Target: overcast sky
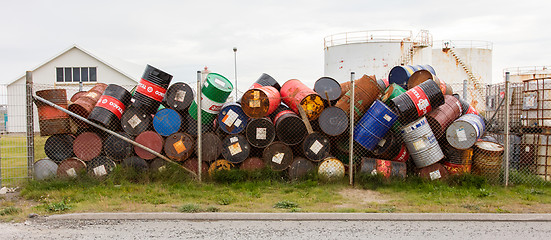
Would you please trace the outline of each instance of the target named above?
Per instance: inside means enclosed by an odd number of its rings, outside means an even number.
[[[149,63],[174,75],[175,81],[192,82],[195,78],[195,72],[206,66],[234,81],[234,57],[232,48],[237,47],[237,71],[241,89],[245,89],[265,71],[282,83],[291,78],[312,82],[323,75],[323,37],[340,32],[386,29],[412,30],[415,35],[420,29],[428,29],[435,40],[449,39],[456,40],[483,40],[493,42],[493,81],[500,80],[505,67],[551,65],[551,1],[382,1],[345,1],[266,0],[262,1],[136,1],[95,0],[91,1],[12,1],[2,0],[0,11],[0,82],[10,82],[74,44],[93,51],[97,49],[126,60],[140,64]]]

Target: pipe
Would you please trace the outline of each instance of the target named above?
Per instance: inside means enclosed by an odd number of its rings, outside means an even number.
[[[202,126],[202,117],[201,112],[202,114],[201,93],[201,71],[197,71],[197,125],[197,144],[198,166],[198,181],[201,182],[202,180]]]
[[[505,104],[505,147],[504,151],[505,157],[505,186],[508,186],[509,180],[509,154],[510,150],[509,141],[509,134],[510,130],[509,119],[510,121],[509,110],[510,106],[509,105],[509,89],[510,73],[506,71],[505,82],[505,98],[504,96]]]
[[[349,184],[352,185],[354,184],[353,177],[354,162],[353,157],[353,140],[354,120],[354,116],[355,98],[354,100],[355,90],[354,82],[355,76],[355,72],[351,72],[351,76],[350,80],[351,84],[351,90],[350,88],[351,93],[350,100],[350,116],[349,123],[350,121],[349,130],[350,131],[349,138]]]

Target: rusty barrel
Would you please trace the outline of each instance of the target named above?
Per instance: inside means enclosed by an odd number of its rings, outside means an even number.
[[[141,144],[145,146],[158,153],[160,153],[163,149],[164,141],[161,135],[153,131],[147,131],[140,133],[135,139],[136,142]],[[137,146],[134,146],[134,151],[138,157],[139,157],[146,160],[150,160],[155,158],[156,156],[153,154]]]
[[[392,131],[388,131],[384,138],[380,140],[375,147],[371,152],[376,156],[381,159],[394,161],[405,162],[409,156],[409,155],[403,141],[400,136]]]
[[[354,130],[354,140],[371,152],[383,138],[390,129],[398,117],[391,109],[382,102],[376,99],[355,127]]]
[[[103,141],[103,151],[106,156],[116,161],[121,161],[131,156],[134,152],[132,144],[114,135],[110,135]],[[133,140],[133,137],[128,134],[124,132],[119,132],[119,134],[129,139]]]
[[[179,131],[183,124],[182,118],[180,114],[176,111],[169,108],[165,108],[158,111],[153,118],[153,126],[156,132],[165,137],[175,133]]]
[[[187,84],[182,82],[178,82],[173,84],[168,88],[165,96],[163,100],[163,104],[179,112],[180,113],[184,113],[186,109],[190,106],[194,98],[194,94],[192,88]]]
[[[303,178],[314,171],[315,171],[316,167],[312,162],[304,158],[300,157],[296,157],[293,161],[288,169],[288,173],[291,180],[298,180]]]
[[[44,145],[44,151],[47,157],[53,161],[58,163],[64,160],[73,156],[73,145],[75,138],[73,135],[67,134],[56,134],[56,135],[49,136]]]
[[[344,110],[337,107],[329,107],[325,108],[318,119],[318,123],[321,130],[326,134],[330,136],[337,136],[342,134],[348,129],[349,123],[349,118]]]
[[[153,118],[151,114],[146,113],[140,109],[135,107],[129,107],[123,114],[121,118],[121,122],[122,128],[126,133],[132,136],[136,136],[145,131],[152,129],[152,124]]]
[[[210,166],[208,170],[208,173],[210,177],[213,177],[216,172],[221,171],[228,171],[236,167],[235,166],[232,162],[224,159],[220,159],[210,164]]]
[[[262,118],[257,118],[250,120],[245,130],[247,139],[251,146],[259,148],[262,148],[267,146],[273,142],[275,138],[275,126],[269,118],[266,117]]]
[[[315,133],[308,134],[304,140],[302,144],[302,151],[304,155],[307,158],[315,162],[319,162],[328,157],[331,151],[331,146],[330,141],[327,136],[321,133],[313,132]]]
[[[409,123],[419,117],[423,116],[432,110],[438,107],[444,103],[444,97],[437,84],[433,81],[425,81],[417,86],[390,100],[389,105],[395,112],[399,114],[401,123]]]
[[[87,91],[79,91],[77,92],[71,96],[70,101],[72,103],[74,103],[79,98],[87,93]]]
[[[167,157],[176,161],[183,161],[187,159],[194,152],[195,148],[195,141],[192,136],[185,133],[180,132],[176,132],[167,137],[165,140],[163,149]]]
[[[207,132],[202,134],[202,161],[211,162],[217,160],[221,153],[223,148],[222,143],[219,136],[216,134],[212,132]],[[196,152],[197,154],[197,150],[196,148]]]
[[[320,180],[328,182],[333,181],[338,181],[344,178],[345,172],[345,167],[343,163],[339,160],[333,157],[327,157],[322,161],[318,168],[318,175],[320,179]]]
[[[443,136],[446,130],[451,123],[455,120],[461,116],[461,104],[455,97],[448,95],[443,96],[445,100],[444,104],[436,108],[427,114],[426,116],[428,123],[436,137],[438,139]]]
[[[299,80],[295,79],[291,79],[284,83],[282,87],[280,92],[283,99],[284,103],[292,109],[296,113],[300,115],[298,107],[302,107],[306,115],[309,120],[316,120],[324,109],[324,104],[322,99],[320,95],[313,90],[309,88],[303,83]]]
[[[255,157],[250,157],[241,163],[240,168],[242,170],[252,171],[259,170],[265,168],[266,164],[265,163],[261,158]]]
[[[272,77],[269,75],[265,73],[263,73],[251,87],[252,88],[257,88],[263,86],[269,86],[273,87],[278,91],[280,91],[281,87],[279,83]]]
[[[477,139],[481,138],[485,131],[485,124],[483,119],[479,115],[473,114],[465,114],[450,124],[446,131],[446,139],[449,144],[453,147],[457,149],[465,149],[470,148],[476,143]]]
[[[334,79],[330,77],[321,77],[315,82],[314,87],[314,91],[318,93],[321,97],[323,99],[332,105],[335,104],[342,94],[342,90],[340,84]]]
[[[196,174],[198,174],[198,159],[196,158],[189,158],[182,163],[182,166],[192,171]],[[202,161],[201,165],[201,169],[202,177],[206,176],[208,173],[209,167],[209,163],[204,161]]]
[[[378,87],[375,79],[364,74],[361,78],[354,81],[355,90],[354,117],[355,121],[359,120],[365,112],[378,97],[380,96],[381,92]],[[349,90],[336,102],[335,106],[340,108],[345,111],[349,116],[350,112],[350,104],[351,90]]]
[[[457,99],[458,99],[461,104],[462,110],[462,114],[479,114],[478,111],[465,100],[458,95],[460,94],[455,94],[451,95],[453,96]]]
[[[409,124],[402,128],[401,134],[410,155],[413,161],[418,168],[422,168],[428,166],[437,162],[444,158],[444,155],[425,117],[422,118]]]
[[[83,171],[86,170],[86,163],[79,159],[72,157],[74,158],[69,158],[64,160],[58,165],[57,172],[57,176],[60,177],[65,178],[69,177],[73,178],[75,177]]]
[[[274,113],[273,121],[275,124],[275,132],[278,139],[288,145],[296,145],[303,141],[308,132],[305,124],[302,120],[299,115],[292,111],[285,105],[280,105]]]
[[[267,116],[276,110],[276,108],[280,105],[281,101],[281,97],[279,91],[275,88],[271,86],[261,86],[252,88],[246,91],[243,95],[240,102],[242,107],[243,112],[248,116],[252,118],[258,118]]]
[[[222,154],[224,158],[232,163],[240,163],[244,161],[244,160],[248,158],[251,150],[251,146],[247,141],[246,137],[239,135],[228,135],[222,142]]]
[[[70,126],[69,115],[66,113],[53,107],[39,101],[35,101],[38,110],[40,133],[41,136],[50,136],[56,134],[61,134],[70,133]],[[67,97],[65,89],[51,89],[49,90],[45,90],[37,91],[36,95],[45,99],[63,108],[67,109]]]
[[[116,131],[121,130],[121,118],[126,108],[130,103],[131,99],[131,95],[127,90],[122,87],[115,84],[109,84],[98,101],[93,109],[89,114],[88,119],[105,127],[111,130]]]
[[[244,112],[240,104],[235,102],[228,102],[223,105],[217,118],[218,125],[221,130],[228,134],[238,134],[242,132],[246,127],[249,118]]]
[[[424,167],[417,169],[417,173],[419,177],[433,181],[436,180],[442,180],[446,179],[449,175],[448,171],[446,169],[442,164],[438,163],[434,163],[434,164]]]
[[[502,163],[502,159],[504,151],[504,147],[497,143],[485,141],[477,141],[474,147],[472,163],[472,169],[473,173],[486,177],[493,182],[499,180],[499,176],[501,171]]]
[[[68,110],[82,117],[87,118],[92,111],[103,94],[108,85],[103,83],[97,83],[97,84],[74,102],[68,106]],[[88,125],[82,121],[72,117],[72,118],[79,126],[84,127]]]
[[[453,90],[451,86],[442,80],[438,78],[438,77],[428,70],[424,69],[422,69],[414,72],[409,78],[407,84],[407,88],[410,89],[418,85],[423,82],[428,80],[432,80],[436,82],[438,85],[441,91],[444,95],[451,95],[453,94]]]
[[[93,132],[83,132],[76,137],[73,143],[73,151],[76,157],[84,161],[89,161],[97,157],[102,153],[103,143],[102,139],[97,133]]]
[[[265,162],[270,164],[272,170],[277,171],[281,171],[285,170],[289,167],[293,160],[293,153],[292,149],[288,146],[281,142],[274,142],[264,149],[262,157]]]
[[[394,67],[390,70],[388,79],[390,84],[395,83],[401,86],[402,88],[407,89],[407,84],[409,79],[416,71],[424,69],[430,71],[433,75],[437,75],[436,74],[433,68],[429,65],[406,65],[404,66],[396,66]]]
[[[149,164],[143,159],[137,156],[131,156],[131,157],[124,159],[122,163],[122,166],[126,168],[130,168],[135,170],[136,171],[141,172],[145,172],[149,170]]]
[[[394,177],[405,179],[407,174],[406,171],[406,162],[395,162],[381,159],[377,159],[373,158],[363,157],[361,160],[360,172],[375,175],[379,174],[385,178],[389,178]]]
[[[154,114],[157,110],[163,99],[166,93],[173,76],[161,70],[150,65],[147,65],[141,78],[136,88],[133,98],[132,106],[140,109],[147,114]]]
[[[51,178],[56,176],[58,165],[53,161],[47,158],[44,158],[34,162],[33,167],[33,172],[34,180],[43,180]]]
[[[99,178],[104,178],[108,176],[114,169],[116,167],[116,163],[112,160],[109,158],[105,156],[99,156],[86,163],[86,165],[88,174],[94,177]]]

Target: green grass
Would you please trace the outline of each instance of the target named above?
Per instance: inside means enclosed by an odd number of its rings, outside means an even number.
[[[0,151],[2,174],[1,172],[3,186],[10,186],[19,185],[24,182],[25,182],[28,175],[27,152],[27,143],[26,136],[23,134],[0,135]],[[47,138],[36,135],[34,138],[35,148],[34,152],[35,156],[35,161],[46,157],[44,150],[44,145]]]

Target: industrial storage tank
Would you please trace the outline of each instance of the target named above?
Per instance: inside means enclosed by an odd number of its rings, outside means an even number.
[[[422,30],[413,38],[412,31],[402,30],[373,30],[371,31],[348,32],[331,35],[324,38],[324,75],[335,79],[340,82],[346,81],[350,80],[350,72],[355,72],[357,77],[364,74],[373,75],[378,79],[387,78],[390,70],[395,66],[401,65],[422,64],[430,64],[432,60],[432,37],[428,31]]]

